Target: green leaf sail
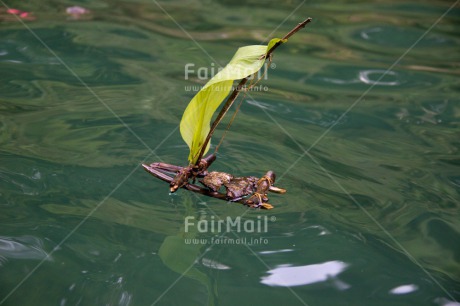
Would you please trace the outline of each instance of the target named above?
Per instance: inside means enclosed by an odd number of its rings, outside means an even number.
[[[272,39],[268,45],[252,45],[239,48],[228,65],[212,78],[192,99],[184,112],[180,125],[180,130],[182,137],[190,149],[189,162],[194,165],[197,161],[199,153],[210,130],[210,125],[212,117],[219,106],[232,89],[233,81],[245,78],[260,70],[265,61],[264,56],[271,46],[282,39]],[[208,143],[205,153],[209,150],[210,143]]]

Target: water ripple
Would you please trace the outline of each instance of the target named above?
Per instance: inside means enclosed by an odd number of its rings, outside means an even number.
[[[52,257],[43,249],[43,244],[41,240],[33,236],[9,237],[0,236],[0,258],[13,259],[22,259],[47,260],[51,261]]]
[[[15,190],[20,189],[23,194],[28,195],[35,196],[39,194],[46,186],[42,179],[42,173],[37,169],[32,169],[29,175],[21,173],[16,173],[11,171],[5,170],[0,169],[0,179],[6,186],[10,186],[9,190]]]
[[[384,81],[380,80],[388,76],[398,76],[397,72],[392,71],[378,70],[367,70],[363,71],[359,71],[359,80],[364,83],[367,84],[371,85],[392,86],[396,86],[401,84],[402,83],[397,80],[389,81]],[[370,76],[372,75],[376,75],[374,81]]]

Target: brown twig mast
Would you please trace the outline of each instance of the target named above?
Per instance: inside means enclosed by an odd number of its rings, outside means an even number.
[[[203,156],[207,146],[216,128],[228,111],[230,107],[231,107],[246,83],[250,77],[247,77],[242,79],[227,99],[225,103],[216,118],[212,124],[209,132],[202,146],[198,156],[196,166],[197,166]],[[273,45],[267,52],[264,56],[264,58],[269,58],[276,48],[301,29],[305,27],[308,23],[312,21],[312,18],[308,18],[300,23],[282,38],[282,40]]]

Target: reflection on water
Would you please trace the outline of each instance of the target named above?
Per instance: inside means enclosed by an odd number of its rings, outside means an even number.
[[[395,295],[401,294],[405,294],[413,292],[418,290],[418,286],[413,284],[409,284],[407,285],[402,285],[394,288],[389,291],[392,294],[397,294]]]
[[[389,78],[393,77],[393,79],[397,78],[397,73],[393,71],[379,70],[365,70],[359,72],[358,77],[355,79],[349,80],[345,80],[329,78],[324,78],[324,82],[329,82],[335,84],[344,85],[358,83],[362,82],[362,83],[370,85],[387,86],[397,86],[401,84],[398,80],[390,81],[383,81],[383,78]]]
[[[47,254],[43,248],[43,244],[41,240],[37,238],[32,236],[12,237],[0,237],[0,263],[8,260],[9,259],[22,259],[45,260],[52,260],[52,257]]]
[[[4,8],[0,9],[0,90],[0,301],[40,262],[44,263],[5,300],[5,305],[93,304],[131,305],[216,304],[257,304],[272,305],[300,303],[287,286],[308,305],[364,304],[369,305],[458,305],[460,274],[459,172],[458,143],[459,116],[458,69],[460,39],[457,34],[458,8],[454,8],[428,32],[431,25],[449,8],[449,2],[314,2],[301,4],[290,1],[214,1],[204,4],[200,0],[153,3],[149,1],[101,1],[81,3],[66,13],[67,7],[54,1],[18,3],[17,12],[33,12],[33,19],[24,19],[28,27],[53,51],[54,55]],[[249,91],[238,115],[224,141],[212,170],[228,171],[236,175],[260,175],[271,169],[277,173],[277,184],[289,191],[284,196],[272,195],[273,212],[248,210],[238,205],[196,197],[185,192],[169,195],[167,186],[136,168],[142,162],[160,161],[185,165],[188,153],[177,128],[183,111],[194,92],[183,89],[202,85],[194,75],[184,80],[184,67],[192,62],[196,67],[225,65],[239,46],[263,42],[269,36],[283,36],[295,24],[309,15],[315,20],[276,52],[262,91]],[[276,218],[263,238],[270,243],[249,247],[233,245],[184,245],[183,217],[214,214],[222,218],[241,216],[254,219],[262,214]],[[212,238],[212,233],[193,233],[198,238]],[[391,71],[387,71],[402,55],[406,54]],[[218,128],[213,146],[223,132]],[[58,249],[54,249],[68,235],[68,240]]]
[[[204,266],[210,268],[220,270],[227,270],[232,268],[226,265],[211,259],[205,258],[204,257],[201,261]]]
[[[300,266],[281,265],[268,271],[270,275],[262,278],[261,283],[266,285],[275,286],[288,286],[286,287],[307,285],[322,282],[328,281],[332,283],[337,290],[346,290],[351,286],[337,279],[337,276],[345,270],[349,265],[340,261],[330,261],[325,263]]]

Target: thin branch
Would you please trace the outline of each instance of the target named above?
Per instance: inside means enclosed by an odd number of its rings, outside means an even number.
[[[287,40],[293,35],[301,29],[305,27],[306,25],[312,21],[312,18],[307,18],[307,19],[300,23],[282,38],[282,40],[276,43],[267,53],[265,57],[266,58],[270,57],[270,56],[276,48]]]

